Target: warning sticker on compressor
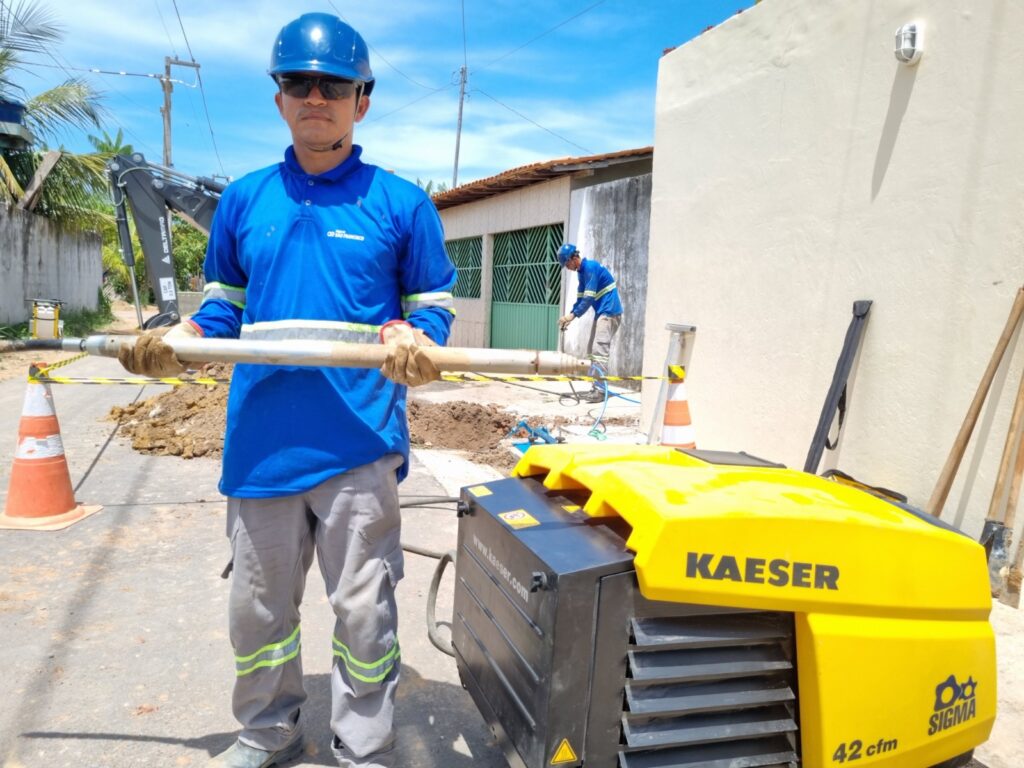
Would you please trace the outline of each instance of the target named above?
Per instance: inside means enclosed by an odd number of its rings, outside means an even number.
[[[520,509],[502,513],[497,515],[501,520],[513,529],[520,529],[540,525],[539,521],[528,513],[523,509]]]

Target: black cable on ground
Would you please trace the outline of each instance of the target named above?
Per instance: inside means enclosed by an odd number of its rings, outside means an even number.
[[[435,570],[428,593],[426,617],[428,637],[433,645],[440,651],[450,656],[455,656],[451,640],[443,638],[438,630],[440,624],[436,619],[436,601],[440,583],[448,563],[454,563],[456,558],[456,551],[449,551],[442,555]]]
[[[426,612],[426,623],[428,638],[438,650],[450,656],[455,656],[451,641],[442,636],[439,630],[441,623],[436,620],[436,603],[440,584],[447,565],[455,562],[456,554],[454,550],[442,552],[402,542],[402,549],[413,554],[438,560],[427,595]],[[427,497],[403,497],[418,499],[414,501],[400,501],[400,508],[426,507],[440,503],[455,503],[460,500],[456,497],[425,496]]]

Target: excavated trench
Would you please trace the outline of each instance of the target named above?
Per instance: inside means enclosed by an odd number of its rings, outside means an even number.
[[[222,451],[228,386],[222,384],[216,386],[186,385],[125,407],[113,407],[108,418],[120,422],[119,435],[131,440],[133,449],[148,454],[171,455],[189,458],[218,455]],[[524,418],[498,405],[453,401],[433,403],[409,399],[408,412],[411,443],[415,446],[461,451],[470,461],[491,466],[507,475],[518,457],[504,440],[515,425]],[[210,364],[198,375],[218,379],[230,379],[231,364]],[[552,429],[571,422],[567,417],[543,420],[535,417],[525,419],[532,427],[545,426]]]

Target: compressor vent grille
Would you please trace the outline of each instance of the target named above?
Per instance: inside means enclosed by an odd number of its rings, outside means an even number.
[[[790,768],[800,765],[792,614],[694,608],[695,613],[684,616],[631,619],[631,640],[628,652],[619,765],[623,768]]]

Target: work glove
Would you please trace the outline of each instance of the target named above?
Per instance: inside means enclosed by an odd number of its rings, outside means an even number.
[[[560,331],[565,331],[576,317],[572,312],[566,315],[559,319],[558,323]]]
[[[428,346],[437,346],[421,329],[415,329],[407,323],[394,323],[384,327],[381,333],[382,342],[388,346],[387,356],[380,370],[383,375],[397,383],[412,387],[420,386],[440,379],[440,372],[429,358],[422,352],[421,347]]]
[[[168,339],[199,338],[200,334],[190,322],[182,322],[174,326],[164,326],[148,331],[138,338],[134,346],[122,343],[117,358],[124,368],[132,373],[160,378],[177,376],[186,370],[186,366],[176,356],[172,347],[163,340]]]

